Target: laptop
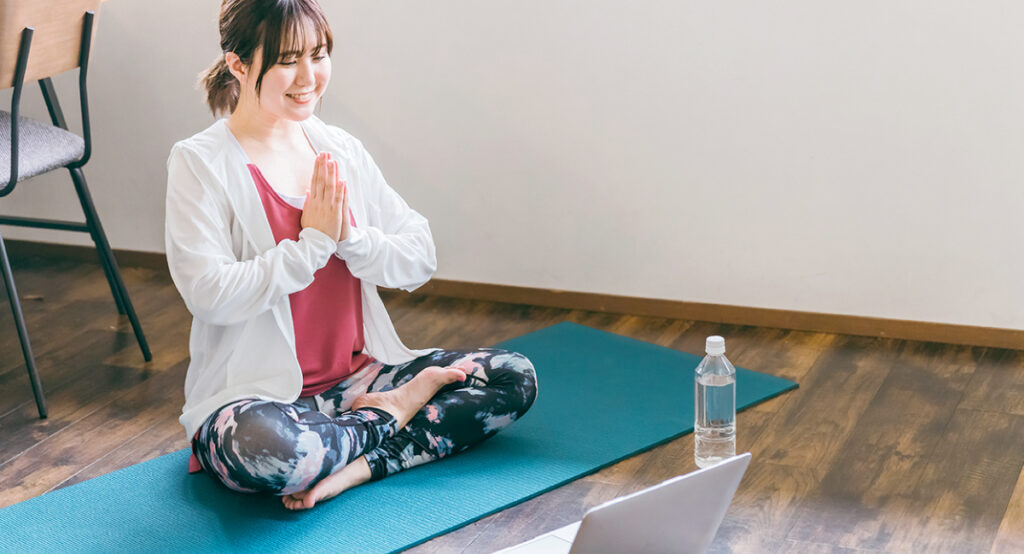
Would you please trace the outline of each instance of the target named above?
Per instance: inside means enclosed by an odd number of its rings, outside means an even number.
[[[750,460],[750,453],[745,453],[725,460],[713,466],[675,477],[652,487],[607,502],[587,511],[583,520],[544,534],[524,543],[498,551],[502,554],[661,553],[704,553],[713,540]]]

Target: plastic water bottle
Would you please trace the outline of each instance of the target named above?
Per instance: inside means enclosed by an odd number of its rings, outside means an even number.
[[[708,467],[734,455],[736,450],[735,419],[736,419],[735,398],[736,370],[725,356],[725,342],[722,336],[709,336],[706,341],[706,356],[695,369],[695,433],[694,454],[696,465],[701,468]]]

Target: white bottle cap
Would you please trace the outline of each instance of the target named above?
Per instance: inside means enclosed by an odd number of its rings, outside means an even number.
[[[709,336],[706,340],[706,353],[709,355],[720,355],[725,353],[725,341],[723,337],[715,335],[717,336]]]

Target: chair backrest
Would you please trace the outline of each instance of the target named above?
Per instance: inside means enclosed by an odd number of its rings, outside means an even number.
[[[26,83],[52,76],[78,67],[79,63],[84,15],[86,11],[98,12],[100,0],[0,0],[0,89],[11,88],[14,84],[14,75],[23,29],[31,26],[34,30],[25,78]],[[95,36],[96,25],[94,21],[93,32]]]

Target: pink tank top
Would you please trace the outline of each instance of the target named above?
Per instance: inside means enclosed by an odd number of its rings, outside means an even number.
[[[297,358],[303,374],[302,397],[324,392],[358,370],[369,361],[369,357],[362,353],[364,342],[360,281],[351,274],[344,260],[332,255],[327,265],[316,272],[312,283],[305,289],[289,295],[294,328]],[[287,239],[298,240],[302,211],[284,200],[269,184],[255,164],[248,164],[276,242]],[[350,221],[355,225],[350,212]]]

